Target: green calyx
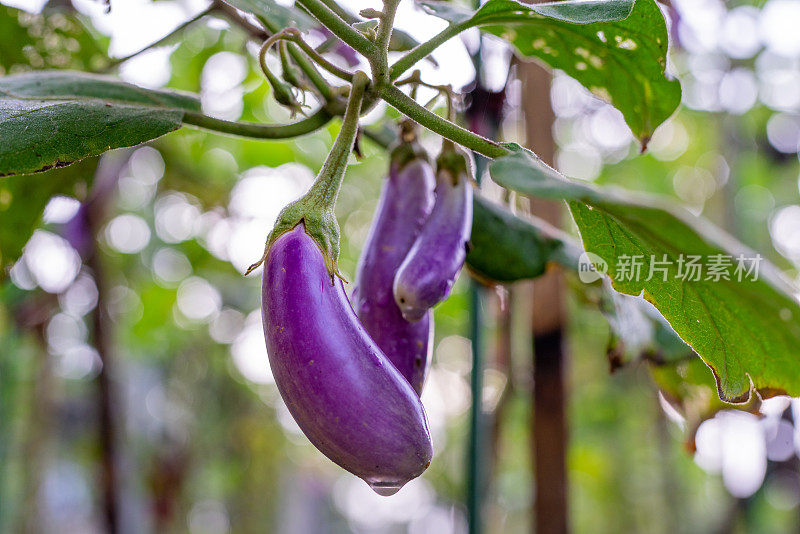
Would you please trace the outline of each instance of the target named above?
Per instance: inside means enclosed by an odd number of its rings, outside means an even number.
[[[399,124],[399,135],[397,144],[392,149],[390,156],[390,163],[391,167],[399,171],[413,161],[421,159],[427,161],[429,160],[428,154],[418,142],[418,125],[410,119],[404,119]]]
[[[469,179],[472,175],[470,162],[466,153],[462,150],[456,147],[452,141],[444,138],[441,152],[436,159],[437,177],[443,178],[446,177],[452,180],[453,185],[457,185],[462,179]]]
[[[338,264],[340,229],[332,206],[320,205],[310,192],[305,196],[293,203],[286,206],[279,215],[275,226],[268,237],[266,248],[267,252],[274,241],[283,234],[293,229],[299,224],[303,224],[306,232],[316,243],[320,247],[328,272],[332,277],[338,274]]]
[[[322,252],[327,270],[333,280],[338,273],[338,263],[340,231],[335,215],[335,204],[347,164],[348,157],[352,151],[357,132],[362,102],[369,80],[365,73],[359,71],[354,74],[352,87],[343,119],[342,127],[313,185],[303,197],[285,207],[280,214],[275,226],[268,237],[265,249],[265,258],[274,240],[303,222],[307,234],[313,238]]]

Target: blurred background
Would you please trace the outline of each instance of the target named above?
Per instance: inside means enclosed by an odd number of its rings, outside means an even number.
[[[0,178],[0,257],[24,251],[0,278],[0,532],[106,533],[112,520],[118,532],[459,534],[466,532],[473,300],[481,317],[481,398],[485,440],[481,456],[485,532],[530,532],[536,491],[533,473],[531,287],[526,281],[509,289],[485,288],[473,299],[466,270],[450,299],[436,309],[435,351],[423,398],[433,435],[436,456],[427,472],[393,497],[385,499],[320,455],[300,432],[278,394],[268,366],[260,318],[259,276],[241,277],[245,267],[258,258],[279,209],[308,189],[338,128],[336,121],[320,132],[297,140],[269,142],[241,139],[185,128],[148,144],[38,175]],[[566,272],[566,399],[568,504],[573,532],[800,533],[799,400],[782,397],[735,407],[720,403],[710,371],[669,335],[668,328],[639,307],[608,320],[601,286],[586,286]],[[657,130],[643,156],[620,113],[557,71],[539,99],[552,102],[553,163],[567,176],[667,196],[715,222],[774,263],[798,284],[800,264],[800,1],[674,0],[663,7],[672,35],[669,72],[681,80],[684,100],[678,112]],[[222,17],[208,16],[164,44],[117,65],[107,57],[123,58],[158,40],[208,6],[202,0],[2,0],[0,7],[0,75],[45,68],[114,72],[130,83],[198,92],[206,114],[230,120],[287,121],[289,115],[272,100],[245,33]],[[460,88],[473,84],[478,64],[484,91],[504,91],[499,136],[505,141],[526,142],[526,121],[538,121],[524,101],[532,86],[518,81],[525,70],[499,41],[484,37],[477,64],[478,35],[470,33],[436,50],[437,65],[422,62],[423,79]],[[383,149],[364,138],[362,159],[351,161],[337,207],[342,233],[341,271],[351,281],[388,164]],[[396,25],[421,41],[445,25],[403,0]],[[397,119],[397,113],[380,105],[363,122],[376,126]],[[422,142],[435,155],[440,140],[426,133]],[[483,194],[500,200],[504,193],[486,181]],[[378,3],[355,0],[345,3],[354,12]],[[575,234],[567,217],[562,228]]]

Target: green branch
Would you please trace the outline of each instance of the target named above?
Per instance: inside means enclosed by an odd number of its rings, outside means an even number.
[[[185,124],[232,135],[263,139],[284,139],[296,137],[311,133],[326,125],[333,117],[326,109],[321,109],[304,119],[290,124],[265,124],[230,121],[215,118],[196,112],[185,112],[183,120]]]
[[[399,0],[383,0],[383,10],[380,15],[375,41],[377,49],[376,54],[370,58],[371,67],[374,80],[377,85],[381,85],[388,84],[390,80],[390,72],[388,66],[388,58],[389,44],[391,37],[397,8],[399,4]]]
[[[420,105],[393,85],[387,85],[380,88],[379,95],[390,105],[416,122],[440,135],[489,158],[496,158],[508,154],[508,150],[499,144],[467,130],[439,116]]]
[[[365,91],[369,83],[369,78],[362,71],[357,71],[354,77],[346,110],[342,120],[342,127],[320,171],[318,180],[312,185],[310,193],[316,194],[318,200],[332,207],[335,203],[347,165],[347,161],[352,150],[358,130],[358,125]]]

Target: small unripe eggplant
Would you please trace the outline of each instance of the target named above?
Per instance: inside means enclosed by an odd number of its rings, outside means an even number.
[[[365,331],[355,314],[339,277],[332,281],[321,249],[301,223],[274,239],[268,249],[262,283],[262,317],[270,365],[278,389],[290,412],[311,443],[335,463],[363,479],[380,495],[391,495],[426,469],[432,459],[432,445],[425,413],[419,398],[408,382],[389,361]]]
[[[446,140],[441,154],[437,159],[435,202],[432,212],[420,234],[396,274],[393,287],[395,300],[405,318],[410,321],[417,321],[424,317],[428,310],[446,298],[465,260],[472,222],[472,189],[470,181],[469,163],[465,155]]]
[[[409,323],[403,316],[393,296],[393,283],[396,272],[420,233],[434,205],[434,190],[435,180],[432,167],[414,143],[404,143],[393,151],[389,176],[383,187],[374,219],[358,265],[354,298],[355,310],[365,329],[388,358],[419,394],[423,386],[432,347],[433,319],[430,311],[418,321]]]

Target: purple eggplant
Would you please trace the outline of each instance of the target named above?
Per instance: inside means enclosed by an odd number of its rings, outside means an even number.
[[[419,395],[423,386],[432,347],[433,322],[432,313],[426,313],[417,323],[405,320],[393,297],[393,280],[398,269],[420,233],[434,205],[434,188],[435,180],[431,166],[415,145],[410,143],[401,145],[393,152],[389,176],[383,187],[378,208],[358,265],[353,307],[367,332]]]
[[[472,227],[472,193],[470,179],[469,163],[465,155],[459,151],[450,142],[445,141],[442,152],[437,159],[437,169],[434,207],[423,229],[396,274],[393,286],[395,300],[405,318],[410,321],[418,321],[424,317],[428,310],[447,297],[466,257],[466,249]]]
[[[341,280],[337,277],[333,283],[320,247],[301,223],[273,240],[267,254],[262,283],[262,317],[271,368],[280,393],[295,420],[312,443],[325,455],[340,466],[363,479],[380,495],[391,495],[426,469],[432,459],[432,445],[425,413],[419,398],[408,382],[388,360],[361,325],[347,297]]]

